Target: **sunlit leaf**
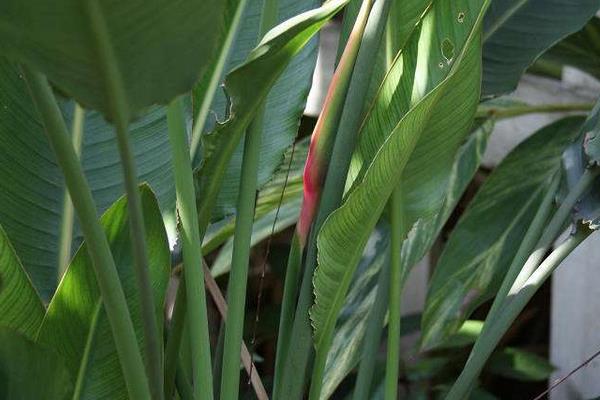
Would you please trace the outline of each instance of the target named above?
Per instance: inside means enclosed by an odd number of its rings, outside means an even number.
[[[102,304],[102,300],[85,242],[77,252],[49,306],[38,337],[39,342],[49,346],[64,357],[68,369],[74,377],[78,377],[82,392],[82,398],[93,398],[128,399],[127,392],[110,325]],[[127,200],[123,197],[114,204],[101,218],[101,222],[106,232],[140,345],[143,337],[139,293],[133,270],[133,257],[128,222]],[[164,298],[170,270],[170,257],[166,235],[156,200],[147,186],[141,186],[140,192],[146,231],[146,239],[150,263],[149,270],[155,302],[157,325],[162,333]]]

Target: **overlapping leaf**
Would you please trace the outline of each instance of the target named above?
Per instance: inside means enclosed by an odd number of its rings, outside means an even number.
[[[6,327],[16,331],[30,339],[34,339],[44,316],[45,310],[41,301],[22,265],[1,225],[0,226],[0,326]]]
[[[265,101],[265,113],[263,124],[258,181],[259,188],[267,182],[281,162],[284,152],[294,141],[310,87],[317,54],[317,40],[313,37],[290,62],[271,89]],[[242,64],[256,43],[262,2],[250,0],[225,70],[229,71]],[[226,172],[224,176],[213,219],[235,212],[239,182],[244,139],[242,138],[231,158]],[[318,5],[316,0],[281,0],[279,7],[279,22],[284,21]],[[220,89],[211,108],[214,116],[221,121],[226,120],[228,112],[226,94]],[[215,123],[207,125],[207,130],[213,129]],[[254,103],[255,99],[247,99]]]
[[[299,53],[326,21],[335,15],[349,0],[330,0],[318,8],[308,11],[289,19],[268,32],[256,48],[250,52],[245,62],[228,74],[225,80],[225,88],[230,101],[230,115],[228,120],[222,124],[218,124],[215,130],[203,136],[203,162],[197,174],[199,207],[198,206],[201,229],[208,224],[212,210],[215,204],[230,160],[239,144],[241,137],[270,91],[292,59]]]
[[[66,400],[70,398],[73,387],[72,378],[69,373],[62,358],[51,350],[43,347],[17,332],[4,327],[0,327],[0,398],[14,400],[30,400],[34,399],[55,400]]]
[[[0,58],[0,165],[0,221],[42,298],[49,300],[57,283],[58,246],[62,209],[62,204],[65,188],[63,177],[44,133],[43,126],[28,93],[26,86],[16,66]],[[105,211],[124,191],[122,174],[114,131],[98,112],[86,112],[84,140],[82,151],[82,163],[100,213]],[[148,181],[157,194],[163,211],[168,212],[174,207],[174,184],[171,172],[168,142],[166,119],[163,109],[157,107],[152,109],[132,125],[130,133],[140,181]],[[63,103],[67,120],[71,119],[72,103]],[[74,249],[80,242],[80,237],[76,234]]]
[[[134,1],[104,0],[65,0],[58,2],[39,0],[28,1],[26,7],[20,0],[5,0],[0,5],[0,50],[5,55],[38,68],[55,84],[86,107],[96,109],[108,116],[112,116],[111,89],[106,80],[108,75],[120,74],[128,108],[132,117],[144,108],[157,103],[165,104],[177,95],[187,92],[209,67],[211,58],[222,38],[226,2],[219,0],[188,0],[176,2],[165,0]],[[104,64],[106,53],[112,53],[111,70]],[[103,35],[97,30],[105,30]]]
[[[600,8],[600,1],[594,0],[493,0],[485,19],[483,59],[483,95],[496,95],[511,91],[515,89],[520,77],[528,66],[545,50],[550,47],[564,37],[580,29]]]
[[[567,65],[577,68],[593,76],[597,79],[600,79],[600,18],[594,16],[581,30],[567,37],[559,42],[549,50],[543,54],[540,60],[546,63],[552,63],[560,67]]]
[[[459,328],[475,307],[491,297],[497,290],[529,224],[547,189],[550,180],[561,169],[561,154],[576,136],[583,119],[572,117],[556,122],[542,129],[517,147],[493,172],[477,194],[452,233],[439,261],[432,278],[422,321],[422,344],[425,349],[434,347]]]
[[[47,345],[64,357],[68,369],[72,375],[78,379],[77,385],[81,389],[80,398],[95,398],[128,399],[127,393],[109,322],[104,309],[85,242],[79,249],[49,306],[38,336],[38,342]],[[143,338],[139,295],[133,269],[133,258],[128,224],[127,199],[122,197],[102,217],[101,222],[107,235],[125,294],[140,346]],[[164,297],[170,269],[170,255],[166,235],[156,200],[148,187],[143,185],[140,190],[146,230],[146,241],[150,260],[149,269],[156,308],[157,326],[163,327],[163,313]]]
[[[376,244],[374,257],[373,251],[367,251],[360,262],[336,326],[336,334],[328,358],[323,387],[324,397],[329,397],[335,388],[359,361],[360,351],[366,328],[366,322],[372,306],[376,288],[376,276],[385,258],[389,253],[389,240],[384,240],[389,234],[388,230],[378,229],[375,234],[380,236]],[[459,150],[452,168],[444,204],[436,215],[427,223],[416,224],[403,245],[402,260],[403,268],[406,272],[424,256],[433,243],[479,166],[493,123],[486,122],[471,134],[468,140]]]
[[[455,155],[471,124],[479,96],[480,60],[479,33],[486,2],[472,1],[438,1],[430,8],[389,71],[363,126],[351,173],[354,183],[342,206],[329,216],[319,235],[319,265],[314,278],[315,304],[311,310],[311,317],[315,331],[315,340],[318,351],[331,333],[343,302],[354,271],[370,232],[375,225],[392,190],[400,183],[404,189],[407,207],[404,211],[408,229],[419,218],[435,213],[444,200],[444,192]],[[465,16],[458,21],[458,14]]]

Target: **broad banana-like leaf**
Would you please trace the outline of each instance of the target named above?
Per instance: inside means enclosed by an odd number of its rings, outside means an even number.
[[[575,186],[584,173],[589,168],[600,168],[600,100],[589,115],[585,122],[582,126],[577,140],[567,149],[563,155],[563,163],[566,175],[567,187],[569,189]],[[600,177],[598,177],[592,187],[578,203],[573,217],[576,223],[580,221],[589,226],[590,229],[600,229],[600,189]]]
[[[203,156],[202,164],[196,175],[199,202],[198,207],[201,231],[205,229],[210,219],[211,213],[221,189],[221,185],[231,158],[239,144],[244,132],[267,97],[271,89],[291,61],[304,47],[318,30],[350,0],[330,0],[318,8],[307,11],[289,19],[269,31],[256,48],[251,51],[244,63],[233,70],[225,78],[225,90],[230,100],[229,117],[223,124],[218,124],[211,133],[203,135]]]
[[[64,357],[68,369],[72,375],[78,379],[77,385],[80,389],[79,398],[127,399],[128,397],[109,322],[102,304],[102,300],[87,250],[85,241],[77,252],[49,306],[38,336],[38,342],[47,345]],[[128,222],[127,200],[123,196],[101,218],[115,261],[138,339],[140,346],[143,335],[139,295],[133,269],[133,257]],[[140,189],[150,264],[149,269],[156,309],[157,326],[162,333],[164,297],[170,270],[170,255],[166,235],[157,202],[148,186],[142,185]]]
[[[317,351],[327,351],[338,314],[342,306],[353,274],[369,236],[394,188],[400,184],[405,188],[404,201],[407,206],[403,211],[408,230],[418,219],[438,210],[444,199],[445,185],[457,150],[470,128],[479,97],[480,73],[480,29],[487,2],[475,1],[437,1],[429,8],[389,71],[363,125],[350,173],[353,184],[342,205],[329,216],[319,234],[318,243],[318,266],[314,278],[315,303],[311,310]],[[458,22],[457,15],[464,15]]]
[[[559,68],[566,65],[577,68],[589,74],[597,79],[600,79],[600,18],[595,16],[579,31],[562,40],[542,55],[539,60],[545,63],[550,63],[554,64]]]
[[[265,101],[258,181],[259,187],[267,183],[281,162],[285,151],[289,148],[295,139],[310,87],[317,56],[317,40],[313,37],[291,61],[272,87]],[[242,64],[257,42],[258,28],[263,2],[250,0],[225,70],[229,71]],[[213,213],[213,219],[234,213],[237,200],[244,141],[243,137],[233,154],[223,179],[216,207]],[[317,6],[318,0],[281,0],[279,8],[279,22],[284,21]],[[211,108],[213,114],[220,121],[226,120],[228,113],[228,102],[224,92],[219,90]],[[207,130],[214,128],[215,123],[207,125]],[[247,99],[254,102],[254,99]]]
[[[222,38],[226,2],[221,0],[186,0],[175,2],[167,0],[132,1],[106,0],[65,0],[58,2],[31,0],[25,5],[19,0],[5,0],[0,5],[0,50],[4,55],[37,68],[65,93],[73,97],[87,108],[99,110],[110,118],[114,117],[114,87],[108,80],[119,79],[130,118],[136,116],[141,109],[157,103],[166,104],[177,95],[188,92],[209,67],[211,57]]]
[[[48,300],[56,288],[58,277],[58,254],[65,187],[63,177],[45,135],[41,121],[29,96],[26,85],[16,66],[0,58],[0,170],[0,221],[30,277],[43,299]],[[86,112],[82,153],[82,163],[100,214],[124,193],[124,189],[116,139],[113,129],[98,112]],[[154,107],[131,126],[130,135],[138,169],[139,181],[148,181],[157,194],[163,211],[168,214],[175,205],[174,184],[171,173],[170,152],[165,150],[169,145],[168,141],[166,117],[163,108]],[[72,103],[62,103],[67,120],[71,119]],[[73,249],[81,242],[81,236],[76,229]]]
[[[0,326],[6,327],[18,332],[29,339],[35,339],[39,327],[43,319],[45,311],[44,307],[39,296],[35,290],[29,277],[25,271],[8,238],[0,224]]]
[[[252,247],[272,235],[281,231],[293,225],[297,222],[302,202],[302,176],[309,145],[309,138],[305,138],[286,152],[284,160],[272,178],[259,193],[255,211],[255,219],[252,231],[251,241]],[[231,259],[233,247],[233,241],[231,237],[221,249],[218,256],[213,263],[211,270],[214,277],[230,271]],[[229,236],[233,235],[234,219],[220,231]]]
[[[337,386],[359,361],[360,354],[367,321],[374,299],[376,288],[377,272],[381,267],[384,258],[389,255],[389,240],[382,240],[390,235],[388,230],[376,229],[380,237],[373,250],[369,250],[369,245],[359,264],[343,308],[337,322],[334,340],[328,356],[323,387],[324,398],[329,397]],[[409,271],[410,267],[423,258],[435,240],[470,181],[479,167],[493,124],[488,120],[472,133],[467,141],[459,150],[452,168],[445,201],[439,212],[426,223],[416,224],[409,234],[409,239],[403,243],[402,261],[405,271]]]
[[[422,322],[422,347],[428,349],[436,347],[459,328],[474,309],[484,301],[492,297],[499,287],[504,275],[520,244],[523,236],[543,197],[550,181],[561,170],[561,154],[576,136],[583,119],[571,116],[545,127],[517,147],[489,176],[461,218],[451,235],[436,267],[429,289]]]
[[[483,96],[490,96],[509,92],[515,89],[520,78],[527,67],[532,64],[542,52],[566,36],[579,30],[600,8],[600,0],[493,0],[485,19],[483,59]]]
[[[0,398],[14,400],[29,400],[33,399],[56,400],[66,400],[71,398],[73,388],[72,377],[69,373],[62,358],[53,351],[42,346],[20,333],[0,326]]]

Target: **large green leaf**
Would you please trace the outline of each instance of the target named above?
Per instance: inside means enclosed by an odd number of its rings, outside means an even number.
[[[132,116],[147,106],[158,103],[165,104],[177,95],[187,92],[209,67],[211,58],[222,38],[225,15],[225,2],[221,0],[186,0],[175,2],[164,0],[135,1],[103,0],[65,0],[58,2],[31,0],[25,5],[20,0],[5,0],[0,5],[0,50],[5,55],[38,68],[66,93],[87,107],[100,110],[106,116],[114,116],[110,85],[107,80],[109,75],[120,74],[125,98]]]
[[[60,226],[62,218],[62,205],[65,187],[62,175],[45,135],[42,124],[28,93],[25,83],[14,65],[0,58],[0,160],[0,204],[0,221],[42,298],[48,300],[56,288]],[[174,186],[170,164],[170,152],[165,150],[168,145],[166,118],[162,108],[154,107],[132,125],[130,133],[140,181],[148,181],[157,194],[162,208],[167,214],[175,206]],[[82,163],[100,213],[104,212],[124,191],[116,140],[113,129],[98,112],[87,112],[84,127],[85,131],[82,152]],[[71,119],[72,103],[62,103],[67,121]],[[80,243],[80,235],[76,233],[73,249]]]
[[[104,309],[89,256],[84,242],[78,251],[50,304],[38,336],[38,342],[48,345],[64,357],[68,368],[72,375],[78,378],[77,386],[81,388],[81,398],[127,399],[127,393],[109,322]],[[133,270],[133,258],[128,223],[127,201],[124,197],[119,200],[102,216],[101,221],[107,235],[125,294],[140,346],[143,336],[139,294]],[[150,264],[149,271],[155,300],[157,325],[162,328],[164,299],[170,268],[170,255],[166,235],[157,202],[149,188],[144,185],[140,188]]]
[[[450,334],[456,331],[475,308],[495,293],[547,188],[552,177],[561,170],[561,154],[576,136],[582,119],[573,116],[554,123],[542,129],[517,147],[490,175],[461,218],[451,235],[436,267],[429,290],[422,323],[422,344],[424,348],[431,348],[439,344]]]
[[[367,319],[373,304],[376,288],[376,276],[384,260],[389,255],[389,239],[389,231],[379,228],[375,231],[379,238],[371,250],[368,245],[356,271],[343,308],[338,319],[334,339],[328,357],[323,387],[324,397],[328,397],[359,360]],[[402,261],[405,271],[422,259],[435,240],[450,214],[477,170],[480,164],[493,123],[486,122],[473,132],[466,143],[462,145],[458,152],[451,172],[445,201],[438,214],[434,215],[428,222],[415,225],[409,235],[409,239],[403,243]]]
[[[318,8],[310,10],[291,18],[277,26],[267,33],[256,48],[251,51],[244,64],[237,67],[226,76],[224,86],[230,101],[228,120],[218,125],[211,133],[203,135],[203,156],[202,164],[197,173],[200,225],[202,230],[208,224],[212,210],[216,203],[231,158],[238,146],[244,132],[267,97],[271,89],[291,61],[304,47],[318,30],[350,0],[330,0]]]
[[[480,61],[480,27],[487,2],[473,1],[437,1],[424,15],[422,21],[390,69],[363,126],[351,172],[354,183],[342,205],[329,216],[319,234],[319,265],[314,277],[315,303],[311,311],[317,351],[325,351],[353,274],[367,240],[394,188],[399,184],[404,188],[404,201],[407,206],[403,211],[408,230],[420,218],[437,211],[443,203],[448,176],[457,150],[470,128],[479,97]],[[460,22],[454,17],[460,13],[465,13]]]
[[[62,359],[54,352],[41,346],[22,335],[5,327],[0,327],[0,398],[8,400],[30,400],[34,399],[55,400],[65,400],[71,398],[72,384],[72,379]]]
[[[44,316],[45,310],[41,301],[12,246],[1,225],[0,226],[0,325],[14,330],[31,339],[35,338],[36,334]]]
[[[493,0],[485,19],[483,59],[483,95],[496,95],[511,91],[515,89],[520,77],[528,66],[545,50],[550,47],[564,37],[580,29],[600,8],[600,1],[596,0]]]
[[[314,37],[289,64],[274,84],[265,101],[258,181],[259,187],[265,184],[282,161],[285,150],[293,143],[305,105],[307,96],[311,85],[311,80],[316,61],[317,49],[317,41]],[[250,1],[225,70],[229,71],[242,64],[256,43],[262,3],[258,1]],[[231,158],[225,174],[213,218],[235,213],[244,142],[242,138]],[[316,0],[281,0],[279,7],[279,21],[284,21],[318,5]],[[228,113],[227,100],[224,91],[219,91],[211,108],[216,118],[221,121],[225,120]],[[207,125],[207,130],[214,128],[214,123]]]

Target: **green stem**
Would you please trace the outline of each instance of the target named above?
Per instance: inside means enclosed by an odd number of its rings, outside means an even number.
[[[223,73],[227,58],[240,23],[241,17],[246,6],[247,0],[238,0],[237,7],[234,11],[230,26],[218,56],[214,67],[212,71],[205,91],[202,98],[201,103],[196,116],[194,119],[194,124],[191,137],[190,153],[190,157],[193,161],[200,146],[202,129],[203,129],[217,88]]]
[[[186,376],[182,366],[179,363],[177,367],[176,379],[176,383],[177,391],[181,399],[182,400],[194,400],[199,399],[194,396],[192,385],[191,385]]]
[[[151,280],[149,274],[149,266],[142,206],[139,192],[135,162],[129,138],[128,125],[130,116],[128,104],[123,82],[102,10],[97,0],[86,0],[85,3],[91,31],[93,35],[106,89],[111,115],[114,121],[117,141],[122,167],[129,214],[129,223],[134,262],[134,271],[139,292],[141,310],[143,325],[146,374],[147,373],[149,380],[152,399],[159,400],[163,398],[162,347],[159,337]]]
[[[582,241],[589,236],[590,231],[582,229],[577,235],[572,236],[554,250],[531,276],[517,293],[510,296],[496,319],[492,324],[486,335],[480,336],[477,341],[481,343],[477,351],[472,352],[463,371],[447,396],[445,400],[461,400],[467,398],[473,384],[487,360],[505,333],[510,327],[512,323],[536,292],[551,274],[560,264]]]
[[[67,187],[80,223],[105,308],[112,332],[130,399],[150,399],[150,391],[134,329],[116,268],[105,233],[100,224],[90,189],[72,144],[71,139],[49,84],[44,76],[23,66],[23,72],[29,86],[34,101],[43,121],[48,138],[64,175]]]
[[[405,230],[403,219],[403,209],[402,194],[400,188],[395,188],[391,195],[390,202],[391,235],[390,258],[391,264],[390,269],[389,292],[389,317],[387,351],[384,398],[387,400],[397,400],[400,355],[400,345],[401,305],[401,298],[403,282],[401,251],[404,238]]]
[[[69,266],[72,255],[72,246],[74,222],[74,209],[67,189],[65,189],[63,200],[63,208],[60,235],[59,243],[58,270],[59,271],[58,280],[60,280]],[[75,152],[80,158],[84,129],[85,110],[75,102],[72,126],[72,141]]]
[[[225,325],[223,357],[220,396],[224,399],[237,399],[239,395],[240,365],[240,357],[243,334],[245,310],[245,304],[252,230],[254,219],[261,142],[263,129],[264,104],[259,109],[254,120],[249,125],[245,139],[240,180],[232,255],[232,261],[227,293],[228,314]],[[279,6],[279,0],[264,0],[262,9],[259,33],[259,39],[263,37],[271,27],[276,24]]]
[[[355,400],[361,400],[368,399],[371,391],[374,371],[381,339],[381,335],[388,306],[390,291],[390,287],[388,283],[390,282],[390,266],[387,262],[382,268],[379,274],[376,297],[368,318],[367,327],[363,340],[361,358],[352,399]]]
[[[578,200],[587,192],[597,176],[600,174],[600,168],[586,169],[584,173],[577,183],[565,198],[545,229],[535,248],[520,271],[511,288],[508,295],[510,295],[519,290],[525,282],[535,270],[538,266],[543,258],[564,228],[565,223],[567,222]]]
[[[573,112],[588,112],[593,108],[594,104],[590,103],[572,103],[568,104],[553,104],[531,105],[521,105],[509,107],[498,107],[481,105],[477,110],[476,117],[481,118],[488,117],[492,117],[496,119],[502,119],[537,113]]]
[[[229,307],[229,314],[225,324],[225,335],[221,387],[221,397],[225,399],[237,399],[239,395],[239,374],[241,344],[243,335],[246,289],[254,214],[261,140],[263,123],[261,117],[253,121],[249,126],[245,140],[240,181],[235,230],[233,241],[232,261],[227,294],[227,303]],[[259,115],[264,114],[264,110],[260,110]]]
[[[184,106],[181,98],[177,98],[168,105],[167,115],[177,198],[177,208],[180,221],[180,232],[182,244],[187,302],[187,310],[192,317],[187,319],[191,335],[192,381],[194,397],[198,399],[213,399],[213,394],[210,347],[207,310],[202,261],[200,233],[194,188],[194,183],[185,125]],[[180,347],[175,343],[173,347]]]
[[[490,310],[487,315],[481,335],[484,335],[498,315],[513,285],[523,266],[532,252],[542,233],[547,224],[548,219],[553,207],[554,199],[560,183],[560,174],[556,174],[553,179],[526,233],[522,240],[519,248],[511,263],[498,292],[497,292]]]
[[[299,241],[298,234],[293,235],[286,271],[278,333],[274,374],[273,397],[275,399],[279,398],[280,381],[283,374],[283,370],[288,353],[291,333],[294,319],[294,314],[296,303],[296,298],[301,275],[302,255],[302,248]]]
[[[179,351],[185,323],[185,306],[187,299],[183,275],[182,273],[177,290],[176,299],[174,305],[170,328],[165,349],[164,395],[165,399],[172,399],[174,394],[176,378],[177,368],[179,360]]]

